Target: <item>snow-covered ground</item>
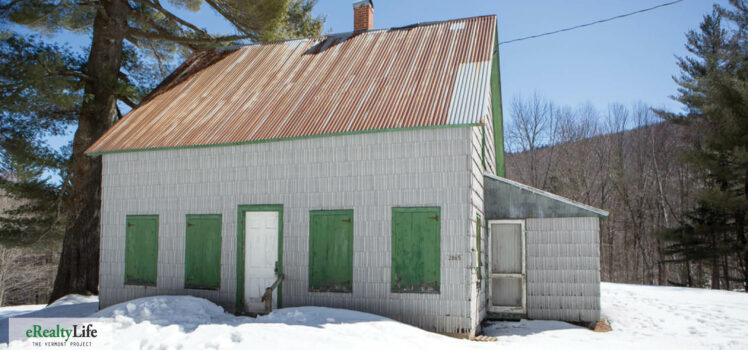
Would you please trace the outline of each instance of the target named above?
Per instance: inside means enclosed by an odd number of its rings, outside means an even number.
[[[84,317],[90,315],[98,310],[98,296],[68,295],[56,301],[50,305],[31,305],[4,307],[0,308],[0,343],[7,343],[8,338],[9,317],[38,318],[71,317]],[[13,312],[25,308],[26,312]]]
[[[504,349],[537,348],[551,345],[555,349],[617,349],[621,348],[652,349],[748,349],[748,294],[728,291],[717,291],[702,289],[601,283],[601,299],[602,317],[609,320],[613,331],[608,333],[597,333],[562,322],[552,321],[541,321],[501,322],[493,323],[484,329],[486,335],[495,336]]]
[[[333,349],[347,347],[367,349],[432,348],[439,349],[472,348],[530,349],[539,348],[566,349],[615,349],[619,348],[654,349],[748,349],[748,293],[602,283],[602,314],[612,324],[613,332],[598,333],[563,322],[547,321],[492,322],[484,330],[486,335],[498,337],[497,342],[481,343],[455,339],[428,332],[379,316],[352,311],[318,307],[302,307],[282,309],[260,318],[238,317],[226,313],[219,307],[203,299],[186,296],[168,296],[144,298],[121,304],[96,312],[97,301],[91,297],[71,296],[48,307],[28,306],[23,317],[73,317],[90,316],[112,325],[114,331],[113,348],[178,348],[193,349],[214,348]],[[0,308],[0,341],[7,338],[7,317],[25,311],[20,307]]]

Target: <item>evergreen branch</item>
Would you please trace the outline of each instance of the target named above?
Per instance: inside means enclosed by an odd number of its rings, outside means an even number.
[[[156,10],[160,13],[178,23],[191,29],[194,31],[204,35],[208,35],[208,33],[191,23],[175,15],[161,6],[157,1],[155,3],[148,0],[134,0],[141,3],[147,5]]]
[[[222,7],[213,0],[205,0],[206,3],[212,7],[212,8],[220,13],[222,8]],[[233,25],[237,28],[243,28],[244,26],[237,22],[233,17],[227,16],[222,16],[229,21]]]
[[[139,105],[127,97],[122,95],[117,94],[119,95],[116,95],[117,99],[121,101],[130,107],[130,108],[134,109]]]
[[[75,4],[79,5],[84,6],[90,6],[96,9],[99,14],[107,21],[111,19],[107,12],[106,11],[105,7],[99,2],[97,1],[81,0]]]
[[[118,74],[118,78],[123,80],[128,83],[132,81],[131,80],[129,76],[125,73],[121,71],[119,71]]]
[[[133,44],[135,47],[140,48],[141,48],[141,43],[138,39],[131,36],[127,36],[126,35],[125,40]]]
[[[41,59],[37,58],[36,60],[39,64],[46,72],[48,77],[59,76],[66,76],[75,77],[81,79],[82,81],[93,82],[93,79],[89,76],[81,72],[68,70],[64,71],[54,71],[47,66],[46,62],[42,61]]]
[[[236,14],[232,11],[219,4],[214,0],[204,0],[205,2],[220,14],[240,31],[247,33],[246,32],[250,31],[245,24],[241,23],[237,18],[232,15]],[[245,38],[250,38],[254,40],[259,40],[257,33],[249,34]]]
[[[175,34],[170,31],[154,21],[153,19],[146,16],[141,12],[133,8],[130,8],[130,13],[136,18],[152,29],[154,29],[158,34],[168,36],[175,36]],[[134,43],[137,47],[141,48],[141,44],[139,40],[135,39],[136,38],[130,39],[128,37],[128,40]],[[189,47],[193,50],[198,50],[199,48],[195,47],[195,44],[187,43],[182,44]],[[196,33],[201,36],[205,36],[209,37],[209,34],[202,32]]]
[[[155,30],[158,34],[165,35],[174,35],[168,30],[154,21],[154,20],[145,16],[140,12],[130,7],[130,11],[133,16],[148,26]],[[128,40],[132,42],[139,48],[141,48],[141,43],[136,39],[132,39],[128,38]],[[195,50],[196,48],[189,45],[191,44],[185,44],[186,46],[190,46],[191,49]]]
[[[71,71],[65,71],[61,72],[49,72],[49,76],[66,76],[75,77],[88,82],[93,82],[93,79],[89,76],[85,74],[79,72]]]
[[[164,78],[168,73],[165,68],[163,62],[161,55],[156,49],[152,42],[149,42],[149,47],[158,65],[159,71]]]
[[[10,1],[8,4],[1,6],[0,7],[0,11],[6,11],[8,10],[16,4],[20,2],[22,0],[12,0],[14,1]]]
[[[149,32],[130,27],[127,32],[127,36],[132,36],[154,40],[162,40],[171,41],[180,44],[191,45],[223,43],[252,38],[252,35],[233,35],[204,38],[190,38],[177,35],[153,32]]]

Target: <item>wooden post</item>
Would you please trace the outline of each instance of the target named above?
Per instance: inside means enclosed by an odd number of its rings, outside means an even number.
[[[272,311],[272,296],[273,290],[277,288],[277,287],[284,278],[284,274],[280,274],[277,279],[270,287],[266,288],[266,290],[261,300],[263,301],[265,305],[265,309],[263,313],[268,314]]]

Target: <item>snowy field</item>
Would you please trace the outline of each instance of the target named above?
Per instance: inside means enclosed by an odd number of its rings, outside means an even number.
[[[96,312],[97,302],[95,297],[69,296],[48,307],[38,305],[0,308],[0,342],[7,341],[7,317],[97,317],[114,328],[113,348],[132,349],[142,348],[187,349],[219,348],[224,349],[336,349],[341,348],[374,349],[424,348],[439,349],[473,348],[528,349],[679,349],[748,349],[748,294],[744,293],[695,289],[602,283],[602,315],[611,322],[612,332],[598,333],[563,322],[548,321],[495,322],[487,324],[483,333],[498,338],[496,342],[482,343],[456,339],[428,332],[375,315],[331,308],[311,307],[285,308],[260,318],[237,317],[223,312],[221,308],[203,299],[185,296],[149,297],[121,304]],[[24,347],[22,343],[14,342],[13,347]]]

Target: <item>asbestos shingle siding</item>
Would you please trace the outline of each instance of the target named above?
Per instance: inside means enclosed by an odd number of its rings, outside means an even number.
[[[597,217],[580,217],[576,218],[526,219],[527,251],[527,314],[529,318],[585,322],[592,322],[600,320],[600,275],[599,252],[599,222]]]
[[[488,263],[488,253],[489,246],[486,222],[484,179],[483,173],[495,173],[495,161],[493,145],[493,123],[487,122],[484,127],[480,126],[471,127],[470,137],[471,153],[470,161],[471,177],[469,198],[471,206],[469,221],[469,232],[471,252],[471,266],[473,266],[471,273],[471,287],[472,303],[471,307],[472,319],[478,320],[474,327],[479,327],[480,322],[486,315],[486,295],[489,270],[485,268]],[[478,254],[476,234],[476,221],[479,214],[482,220],[481,225],[481,258],[478,259]],[[480,259],[482,263],[482,279],[479,280],[476,268]],[[481,157],[485,146],[485,162]],[[485,145],[483,144],[483,135],[485,130]],[[487,115],[491,115],[489,110]]]
[[[386,316],[434,331],[452,333],[469,333],[478,322],[473,315],[471,275],[474,239],[468,239],[468,233],[474,235],[474,217],[465,217],[471,208],[470,185],[476,179],[470,165],[473,130],[469,127],[384,132],[232,146],[105,154],[103,158],[103,180],[100,303],[104,307],[138,297],[161,294],[189,294],[209,299],[232,311],[236,297],[237,206],[248,204],[284,204],[283,266],[286,277],[283,287],[283,306],[316,305],[354,309]],[[391,208],[399,206],[441,206],[441,294],[399,294],[390,292],[390,270]],[[352,294],[307,292],[309,211],[321,209],[354,209],[353,290]],[[186,214],[222,214],[221,286],[219,291],[184,290],[185,218]],[[123,286],[125,230],[125,216],[159,214],[159,250],[157,287]]]

